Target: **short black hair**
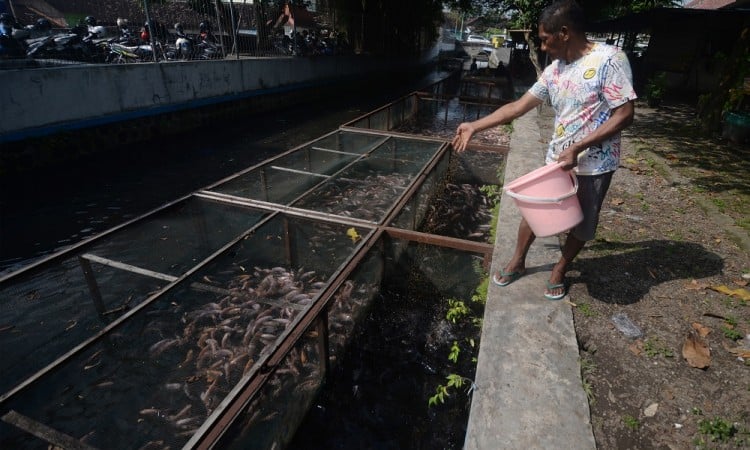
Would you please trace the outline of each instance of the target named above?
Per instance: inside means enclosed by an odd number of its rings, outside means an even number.
[[[584,33],[587,24],[584,11],[580,5],[575,0],[558,0],[543,10],[539,18],[539,23],[547,33],[555,33],[561,31],[562,27],[566,26],[569,30],[581,33]]]

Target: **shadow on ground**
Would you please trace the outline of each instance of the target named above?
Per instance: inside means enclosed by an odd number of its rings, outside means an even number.
[[[695,187],[710,192],[722,192],[734,190],[743,194],[750,195],[750,179],[747,175],[750,171],[750,145],[733,143],[716,135],[707,135],[701,131],[694,106],[683,104],[667,105],[654,109],[638,104],[638,118],[625,133],[636,139],[640,136],[645,136],[651,143],[649,150],[669,161],[670,166],[692,171],[691,180]]]
[[[569,277],[571,284],[584,282],[591,297],[600,301],[613,304],[632,304],[641,300],[654,286],[676,279],[686,279],[703,278],[721,273],[724,266],[723,258],[698,244],[665,240],[654,240],[631,243],[612,242],[596,240],[585,250],[588,255],[584,255],[573,263],[571,269],[579,271],[581,275]],[[592,253],[596,256],[590,257]]]

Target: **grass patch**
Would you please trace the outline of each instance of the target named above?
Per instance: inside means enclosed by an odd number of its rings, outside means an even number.
[[[666,358],[670,358],[674,357],[674,351],[666,346],[662,342],[657,339],[653,339],[649,338],[644,341],[643,348],[644,352],[649,358],[653,358],[660,355]]]
[[[594,362],[588,358],[581,358],[580,363],[582,378],[582,387],[585,393],[590,405],[595,404],[596,400],[592,384],[588,380],[586,376],[594,371],[596,367]]]
[[[719,198],[713,198],[712,200],[715,206],[718,208],[719,212],[724,213],[726,212],[726,203],[723,199]]]
[[[724,443],[729,442],[733,437],[737,435],[740,430],[734,424],[729,421],[719,417],[715,417],[714,419],[703,419],[698,422],[698,430],[702,437],[696,440],[696,444],[702,447],[706,447],[706,444],[719,442]],[[707,437],[708,441],[705,440]]]
[[[685,238],[683,234],[678,230],[673,230],[670,232],[666,234],[668,235],[666,235],[670,240],[679,242],[685,240]]]
[[[637,430],[640,426],[640,424],[638,420],[634,417],[630,415],[626,415],[624,416],[623,417],[623,421],[624,425],[634,431]]]
[[[586,317],[590,318],[596,316],[596,311],[593,310],[590,304],[586,303],[579,303],[577,306],[578,311]]]

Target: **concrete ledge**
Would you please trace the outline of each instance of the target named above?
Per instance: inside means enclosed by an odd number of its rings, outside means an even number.
[[[473,397],[465,443],[465,450],[484,449],[596,449],[587,399],[582,387],[578,349],[570,305],[562,301],[549,301],[542,297],[550,269],[560,256],[558,237],[537,238],[527,257],[527,274],[509,286],[501,287],[490,284],[484,318]],[[514,122],[510,151],[506,160],[505,179],[510,181],[541,166],[548,136],[541,136],[535,113],[530,113]],[[501,200],[492,270],[500,270],[513,254],[520,214],[513,200],[504,193]]]

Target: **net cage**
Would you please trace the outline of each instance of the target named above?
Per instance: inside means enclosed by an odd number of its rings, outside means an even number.
[[[395,101],[344,124],[344,128],[379,130],[401,135],[438,137],[448,140],[452,139],[459,125],[463,122],[476,120],[489,114],[508,101],[494,102],[482,102],[448,94],[435,95],[421,92],[414,92]],[[502,126],[484,131],[473,137],[471,146],[472,150],[494,151],[505,153],[509,150],[509,134]]]
[[[480,185],[495,185],[502,184],[505,156],[509,150],[509,130],[505,127],[495,127],[476,134],[465,152],[453,154],[449,165],[444,172],[448,174],[439,186],[431,186],[427,181],[413,199],[415,203],[414,210],[404,209],[396,219],[395,226],[402,228],[415,227],[419,222],[422,230],[433,234],[486,242],[490,234],[489,225],[493,206],[490,199],[480,191]],[[442,83],[423,92],[414,92],[344,124],[343,129],[356,129],[379,130],[396,135],[437,137],[447,140],[452,139],[460,123],[477,119],[488,115],[504,102],[478,101],[459,95],[477,82],[461,80],[457,83],[453,80]],[[423,198],[435,198],[442,197],[437,203],[426,202]]]
[[[492,252],[491,245],[429,235],[418,230],[430,210],[429,204],[442,187],[455,162],[445,139],[342,127],[88,240],[0,280],[3,326],[0,338],[5,354],[0,366],[0,446],[4,448],[44,448],[50,445],[66,448],[206,448],[210,447],[267,448],[288,442],[330,370],[344,352],[356,324],[369,309],[382,280],[386,261],[397,258],[410,241],[435,244],[484,255],[486,265]]]
[[[460,80],[458,91],[458,96],[465,101],[470,101],[482,103],[491,103],[497,105],[503,104],[508,102],[514,98],[514,93],[513,86],[509,78],[485,77],[465,77]]]

